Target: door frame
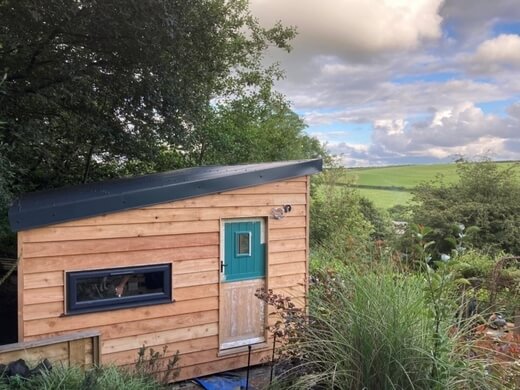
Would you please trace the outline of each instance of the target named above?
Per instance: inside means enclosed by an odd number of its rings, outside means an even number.
[[[220,246],[219,257],[219,286],[218,307],[219,313],[218,336],[218,347],[219,353],[232,353],[235,349],[237,353],[247,350],[247,345],[258,346],[263,346],[267,345],[268,335],[267,327],[268,321],[268,304],[264,305],[264,329],[262,338],[258,338],[258,342],[254,342],[250,344],[244,344],[222,348],[222,338],[221,327],[222,323],[223,287],[223,283],[226,283],[224,276],[224,271],[222,271],[221,264],[225,264],[225,223],[255,222],[260,222],[261,230],[260,243],[265,244],[264,259],[265,274],[264,279],[264,288],[268,290],[268,272],[269,266],[268,229],[269,216],[256,216],[254,217],[247,217],[225,218],[220,219],[219,229],[220,238],[219,242]]]

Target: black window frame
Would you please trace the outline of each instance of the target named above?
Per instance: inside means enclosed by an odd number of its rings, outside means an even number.
[[[66,314],[77,314],[111,310],[167,303],[173,302],[172,297],[172,267],[170,263],[156,265],[112,268],[81,271],[76,271],[66,272]],[[77,302],[77,283],[83,279],[87,278],[111,276],[142,274],[152,272],[163,272],[163,292],[138,295],[117,297],[105,299]]]

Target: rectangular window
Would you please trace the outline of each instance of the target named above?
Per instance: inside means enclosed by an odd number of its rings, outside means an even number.
[[[70,272],[66,273],[67,291],[67,313],[80,313],[131,307],[171,302],[171,264],[162,264],[149,266],[106,269],[88,271]]]
[[[236,238],[237,247],[236,256],[250,256],[251,254],[251,232],[236,232],[236,234],[237,240]]]

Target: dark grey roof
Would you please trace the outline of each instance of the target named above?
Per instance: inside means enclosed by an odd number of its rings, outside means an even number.
[[[93,216],[177,200],[189,198],[296,177],[318,173],[322,170],[322,159],[306,160],[227,166],[210,166],[190,168],[154,174],[79,185],[52,190],[25,194],[13,203],[9,210],[9,221],[13,232]]]

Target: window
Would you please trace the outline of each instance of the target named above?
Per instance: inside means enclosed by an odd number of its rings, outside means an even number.
[[[66,274],[67,288],[67,313],[79,313],[105,310],[171,302],[171,264],[162,264],[150,266],[106,269],[90,271],[70,272]]]
[[[251,254],[251,232],[238,232],[236,233],[237,237],[236,242],[237,243],[237,247],[236,256],[250,256]]]

